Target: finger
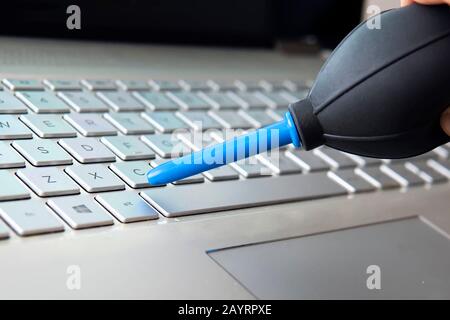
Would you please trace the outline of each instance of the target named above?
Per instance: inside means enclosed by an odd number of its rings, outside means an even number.
[[[449,4],[450,6],[450,0],[401,0],[401,6],[405,6],[415,2],[421,4],[428,5],[445,4]]]
[[[401,0],[401,5],[402,7],[405,6],[412,4],[414,1],[415,0]]]
[[[441,117],[440,122],[442,128],[445,133],[450,136],[450,107],[444,111],[444,112]]]
[[[450,0],[415,0],[413,1],[422,4],[433,5],[438,4],[442,4],[447,3],[445,4],[450,4]]]
[[[450,5],[450,0],[401,0],[401,6],[406,6],[411,4],[415,2],[418,3],[426,5],[445,4],[445,3],[449,5]]]

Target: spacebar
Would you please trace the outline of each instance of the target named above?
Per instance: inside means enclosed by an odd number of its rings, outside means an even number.
[[[278,203],[318,198],[346,194],[346,190],[327,177],[325,173],[312,173],[304,175],[290,175],[267,178],[259,178],[243,180],[236,180],[160,188],[154,188],[142,192],[141,196],[165,216],[172,217],[211,212],[250,207]]]

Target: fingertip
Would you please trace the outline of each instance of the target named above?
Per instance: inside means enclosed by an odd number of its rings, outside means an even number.
[[[445,133],[450,136],[450,108],[447,108],[446,112],[445,110],[441,117],[440,122],[442,128]]]
[[[401,0],[400,2],[402,7],[405,6],[412,4],[414,1],[415,0]]]

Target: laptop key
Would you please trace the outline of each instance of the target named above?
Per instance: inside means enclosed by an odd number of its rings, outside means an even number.
[[[447,143],[446,145],[442,145],[432,150],[440,157],[443,158],[449,158],[450,156],[450,147]]]
[[[79,132],[84,136],[89,137],[96,136],[100,136],[117,135],[117,131],[115,128],[99,115],[95,114],[81,114],[73,113],[71,114],[64,115],[64,119],[71,125]]]
[[[328,177],[335,181],[346,189],[350,193],[369,192],[377,189],[371,184],[364,179],[359,176],[355,174],[353,169],[341,169],[343,170],[331,171],[327,172]]]
[[[352,154],[343,152],[343,154],[353,160],[357,165],[362,167],[365,166],[369,166],[380,165],[384,162],[381,159],[373,158],[362,156]]]
[[[272,172],[269,168],[263,165],[253,157],[247,159],[241,160],[237,162],[231,163],[230,166],[235,170],[242,176],[246,178],[251,178],[267,176],[271,176]]]
[[[296,163],[290,159],[282,152],[273,151],[270,156],[266,153],[257,155],[258,160],[277,174],[279,175],[286,174],[298,173],[302,172],[302,168]]]
[[[381,171],[379,167],[366,167],[364,168],[357,168],[353,171],[361,177],[377,188],[380,189],[399,188],[400,184],[395,180]]]
[[[405,164],[405,168],[409,170],[413,173],[419,176],[425,181],[430,184],[435,183],[440,183],[447,182],[447,178],[443,175],[429,166],[427,165],[425,161],[413,161],[411,162],[406,162]]]
[[[30,194],[26,188],[21,184],[19,182],[15,176],[11,172],[1,170],[0,173],[0,201],[25,199],[30,198]]]
[[[64,226],[42,202],[36,199],[28,200],[17,202],[0,203],[0,215],[5,221],[15,232],[21,236],[28,236],[47,233],[59,232],[64,231]]]
[[[108,113],[103,116],[107,120],[124,134],[126,135],[139,134],[148,134],[154,132],[154,128],[146,121],[142,118],[136,113]]]
[[[329,164],[325,162],[320,158],[315,155],[311,152],[295,149],[294,150],[288,149],[286,152],[286,156],[298,164],[306,171],[323,171],[328,170],[331,168]]]
[[[52,94],[48,92],[21,91],[21,92],[16,93],[16,96],[23,102],[33,111],[36,113],[65,113],[70,112],[70,108],[61,100]]]
[[[267,91],[273,91],[287,89],[287,88],[285,85],[285,80],[261,80],[259,83],[261,87],[265,89]]]
[[[76,131],[62,119],[62,117],[58,115],[47,115],[29,114],[20,116],[20,120],[24,123],[34,132],[41,138],[59,138],[76,137],[77,135]]]
[[[228,95],[224,92],[199,92],[198,94],[201,98],[209,103],[213,108],[218,109],[223,109],[227,110],[230,109],[234,110],[240,108],[240,105]]]
[[[113,137],[102,137],[100,141],[104,144],[121,159],[126,161],[130,160],[149,159],[153,159],[155,156],[154,152],[147,147],[143,142],[136,137],[115,136]]]
[[[207,80],[207,84],[209,85],[212,90],[217,91],[236,90],[238,89],[235,84],[233,80]]]
[[[94,227],[114,225],[112,217],[107,213],[89,196],[83,196],[76,196],[60,198],[50,199],[47,203],[72,229],[82,229]]]
[[[423,161],[429,159],[439,159],[439,154],[433,151],[431,151],[412,157],[408,158],[394,159],[384,159],[385,162],[392,164],[401,163],[405,163],[405,161]]]
[[[432,150],[434,152],[439,156],[437,157],[444,158],[448,158],[449,152],[448,153],[448,148],[445,147],[445,145],[441,146],[439,146]]]
[[[251,92],[228,92],[227,94],[239,104],[242,108],[249,109],[263,109],[267,108],[267,104],[256,96]]]
[[[307,97],[309,90],[307,89],[303,90],[295,91],[286,92],[288,91],[282,91],[281,94],[284,97],[288,100],[296,101],[301,100]]]
[[[34,166],[39,166],[68,165],[72,164],[72,159],[56,142],[51,140],[37,139],[33,139],[33,140],[15,141],[11,145],[25,158]]]
[[[206,133],[200,135],[195,132],[191,131],[182,132],[177,134],[177,138],[187,145],[191,149],[194,151],[198,151],[204,148],[217,144],[217,141],[223,141],[223,139],[226,134],[224,131],[216,130],[218,131],[210,131]],[[230,138],[234,137],[234,135],[231,137]]]
[[[9,79],[3,79],[3,84],[9,89],[13,91],[24,90],[42,90],[44,89],[42,84],[38,80],[26,79],[11,79],[7,78]]]
[[[167,96],[174,101],[181,107],[186,110],[206,110],[211,108],[211,106],[204,100],[200,98],[197,94],[193,92],[179,91],[180,92],[177,91],[173,92],[169,92],[168,91]]]
[[[87,79],[83,79],[85,80],[81,80],[81,84],[86,88],[89,90],[93,91],[102,90],[114,90],[117,88],[112,80],[105,80]]]
[[[9,238],[9,231],[5,224],[0,220],[0,240],[6,239]]]
[[[74,180],[79,184],[88,192],[100,192],[107,191],[120,190],[125,189],[125,185],[105,166],[100,164],[92,164],[90,165],[82,165],[72,166],[65,169],[66,173]]]
[[[32,135],[31,131],[16,117],[11,115],[0,115],[0,140],[4,140],[27,139],[31,139]]]
[[[143,105],[137,100],[127,92],[121,91],[117,92],[101,92],[97,93],[98,97],[102,100],[108,105],[116,112],[133,111],[141,111],[145,109],[144,105]]]
[[[81,86],[77,80],[64,80],[50,79],[46,79],[42,81],[48,88],[54,91],[60,91],[69,90],[67,91],[74,90],[81,90]]]
[[[11,94],[7,92],[0,92],[0,114],[24,114],[28,112],[28,109],[21,101]]]
[[[256,179],[224,181],[220,183],[196,184],[174,188],[167,188],[163,191],[156,189],[149,189],[141,192],[141,196],[166,217],[172,217],[242,208],[319,198],[347,194],[345,189],[327,177],[325,173],[312,173],[307,175],[292,175],[280,176],[270,179]],[[192,198],[192,194],[201,196]]]
[[[169,133],[175,130],[181,129],[188,128],[188,125],[184,123],[171,112],[156,111],[154,112],[148,112],[142,113],[142,117],[147,121],[154,127],[159,131],[165,133]]]
[[[229,166],[227,165],[226,165],[221,167],[210,170],[203,173],[203,174],[208,180],[213,181],[219,181],[230,180],[239,179],[239,174]]]
[[[266,126],[272,124],[275,120],[269,116],[264,110],[239,110],[238,113],[241,117],[248,121],[254,128],[258,128]]]
[[[439,173],[443,175],[448,179],[450,179],[450,160],[442,160],[434,159],[430,159],[426,162],[428,166],[429,166],[435,170]]]
[[[117,80],[116,82],[117,86],[124,90],[128,91],[135,90],[149,90],[150,88],[146,81],[142,80]]]
[[[150,79],[149,84],[153,90],[160,91],[178,90],[182,89],[181,88],[178,83],[174,82],[175,81],[163,80],[151,80]]]
[[[188,91],[208,90],[210,89],[210,87],[207,82],[208,81],[198,80],[179,80],[178,83],[181,88]]]
[[[4,142],[0,141],[0,169],[25,167],[25,162],[23,158],[17,154],[17,152],[8,144]]]
[[[133,189],[139,188],[150,187],[147,178],[147,173],[151,168],[149,163],[144,161],[133,161],[131,162],[125,162],[115,163],[110,166],[111,170]]]
[[[309,89],[311,86],[311,81],[309,80],[286,80],[284,84],[289,90],[294,92],[296,91],[309,90]]]
[[[252,91],[262,89],[261,85],[259,80],[235,80],[234,83],[236,87],[243,91]]]
[[[306,96],[302,98],[298,98],[298,97],[299,96],[294,93],[284,90],[283,91],[279,91],[277,92],[279,96],[280,96],[286,100],[290,103],[293,103],[306,97]]]
[[[249,122],[234,111],[226,110],[219,110],[215,111],[211,111],[207,113],[218,122],[225,128],[228,129],[237,129],[239,128],[244,129],[248,129],[252,127],[252,126]]]
[[[81,163],[112,162],[115,162],[115,157],[112,152],[107,149],[104,145],[94,138],[77,138],[75,139],[63,139],[59,141],[59,144],[78,161]]]
[[[96,96],[89,92],[70,92],[64,91],[66,92],[58,92],[57,95],[73,109],[77,112],[83,113],[86,112],[104,112],[108,111],[108,107]]]
[[[31,168],[21,169],[16,172],[17,176],[40,197],[45,197],[76,194],[80,193],[80,189],[61,169],[53,167],[46,168]]]
[[[146,107],[153,111],[153,110],[157,111],[161,111],[178,110],[179,108],[178,104],[173,101],[167,97],[164,93],[156,92],[133,92],[133,96],[143,103]]]
[[[192,129],[200,131],[200,130],[217,129],[221,128],[221,124],[218,122],[205,112],[201,111],[190,111],[186,112],[177,112],[176,115],[179,118],[191,127]]]
[[[278,92],[265,92],[263,93],[259,91],[253,93],[268,106],[271,108],[276,109],[283,108],[287,108],[288,104],[294,101],[291,100],[293,99],[288,99],[284,96],[282,95]]]
[[[426,182],[422,178],[415,174],[410,171],[406,168],[404,163],[399,163],[397,164],[392,164],[388,165],[384,164],[380,166],[380,170],[395,180],[403,187],[407,187],[419,185],[422,185]]]
[[[196,183],[200,183],[204,182],[204,178],[202,174],[197,174],[183,179],[172,182],[172,184],[176,185],[180,185]]]
[[[156,134],[154,135],[146,135],[141,137],[142,141],[158,154],[161,158],[168,158],[181,156],[190,153],[191,151],[185,144],[180,141],[170,134]]]
[[[327,163],[334,169],[343,168],[347,168],[356,167],[357,163],[343,153],[337,150],[325,147],[321,147],[313,150],[313,153]]]
[[[137,194],[130,192],[114,192],[112,193],[97,195],[96,199],[101,205],[117,218],[120,222],[125,223],[158,219],[159,217],[158,212],[147,203]]]

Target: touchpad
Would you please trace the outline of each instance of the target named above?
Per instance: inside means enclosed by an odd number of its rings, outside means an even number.
[[[319,298],[338,299],[356,298],[361,299],[400,298],[450,298],[450,242],[448,238],[417,218],[406,219],[302,237],[212,251],[208,253],[212,258],[256,297],[262,299],[315,299]]]

